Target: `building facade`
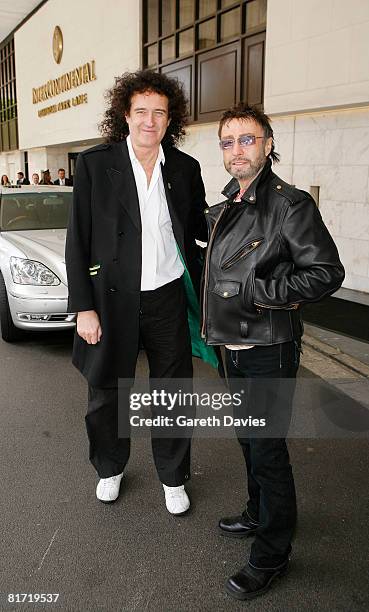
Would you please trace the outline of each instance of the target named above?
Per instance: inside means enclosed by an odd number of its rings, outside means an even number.
[[[175,76],[184,83],[188,95],[191,122],[182,148],[200,160],[209,204],[221,200],[220,191],[229,178],[222,166],[217,136],[217,121],[223,109],[240,100],[261,106],[272,118],[281,163],[274,169],[282,178],[312,194],[338,246],[347,274],[344,285],[347,289],[369,293],[369,6],[368,0],[323,0],[112,0],[96,1],[48,0],[0,46],[0,62],[8,67],[1,72],[1,109],[0,174],[6,173],[14,182],[18,169],[30,174],[49,168],[54,179],[60,165],[71,175],[78,152],[101,141],[98,126],[105,108],[104,92],[114,84],[114,77],[128,70],[147,67]]]

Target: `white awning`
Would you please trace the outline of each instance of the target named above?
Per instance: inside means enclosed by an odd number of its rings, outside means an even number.
[[[40,4],[40,0],[0,0],[0,42],[3,41],[16,26],[21,23],[24,18],[36,7]]]

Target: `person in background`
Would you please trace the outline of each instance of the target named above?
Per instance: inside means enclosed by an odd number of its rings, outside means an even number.
[[[11,184],[7,175],[5,174],[1,176],[1,186],[6,187],[11,186]]]
[[[54,185],[67,186],[72,186],[73,184],[72,180],[68,178],[65,177],[65,169],[63,168],[59,168],[58,173],[58,177],[59,178],[54,181]]]
[[[17,174],[17,180],[16,184],[19,185],[29,185],[30,183],[30,181],[25,177],[23,172],[21,171],[20,170]]]
[[[39,175],[38,173],[33,173],[32,176],[32,185],[36,185],[40,184]]]
[[[48,169],[46,169],[43,174],[43,178],[39,184],[42,185],[53,185],[53,182],[52,182],[50,173]]]

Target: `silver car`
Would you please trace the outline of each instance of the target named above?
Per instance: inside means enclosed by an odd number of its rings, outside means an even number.
[[[0,192],[0,317],[2,338],[9,343],[19,338],[22,330],[45,331],[65,329],[74,327],[75,313],[67,313],[67,300],[68,294],[64,250],[68,216],[73,192],[72,187],[42,186],[36,185],[17,188],[2,188]]]

